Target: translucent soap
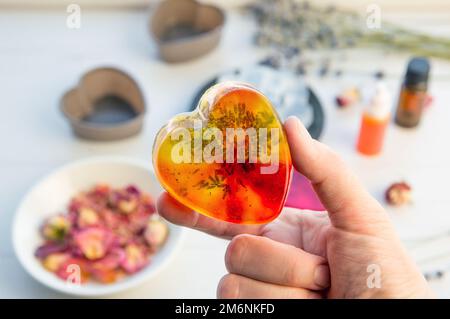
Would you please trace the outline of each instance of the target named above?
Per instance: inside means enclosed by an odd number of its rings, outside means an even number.
[[[263,94],[248,84],[236,82],[223,82],[212,87],[204,93],[197,107],[193,112],[180,114],[171,119],[158,133],[153,148],[153,162],[156,174],[163,187],[175,198],[184,205],[206,216],[229,222],[243,224],[260,224],[269,222],[279,215],[284,205],[291,181],[292,165],[289,149],[282,124],[271,103]]]

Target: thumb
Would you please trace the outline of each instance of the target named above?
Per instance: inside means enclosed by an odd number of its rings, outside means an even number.
[[[387,215],[381,206],[362,186],[356,176],[352,173],[339,156],[325,145],[311,138],[308,132],[299,119],[295,117],[290,117],[285,123],[285,128],[293,162],[294,167],[311,181],[315,190],[321,201],[328,211],[330,219],[333,225],[338,228],[350,231],[363,232],[371,232],[371,226],[380,223],[385,224],[388,220]]]

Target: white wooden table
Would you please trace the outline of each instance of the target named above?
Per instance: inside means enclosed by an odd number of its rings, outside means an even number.
[[[81,30],[70,30],[65,27],[66,14],[64,10],[39,11],[4,11],[0,12],[0,126],[0,298],[65,297],[37,283],[22,269],[14,255],[11,243],[11,224],[15,210],[25,192],[41,177],[66,162],[95,155],[126,155],[150,161],[153,139],[160,126],[175,114],[186,110],[195,92],[201,84],[219,72],[258,61],[264,53],[251,46],[252,22],[235,13],[230,13],[221,46],[205,58],[179,65],[167,65],[157,60],[155,47],[147,33],[147,11],[83,11]],[[359,109],[340,111],[335,108],[333,98],[343,83],[355,83],[364,72],[371,73],[381,67],[388,75],[387,82],[393,93],[397,93],[400,75],[404,72],[406,56],[391,56],[385,59],[376,54],[356,52],[344,62],[344,79],[308,77],[309,82],[317,91],[326,109],[327,121],[322,140],[340,152],[358,174],[371,192],[380,199],[386,186],[395,180],[404,178],[411,182],[415,190],[415,204],[407,210],[391,211],[392,218],[404,241],[425,237],[450,229],[450,198],[447,185],[450,178],[450,147],[447,140],[450,135],[450,63],[434,63],[431,90],[437,102],[427,113],[420,129],[416,131],[407,131],[391,126],[385,151],[380,157],[369,159],[360,156],[353,150],[358,127]],[[74,137],[58,109],[59,98],[88,69],[104,65],[118,66],[133,75],[142,86],[150,110],[145,121],[145,128],[141,135],[120,142],[98,143],[83,141]],[[189,230],[182,251],[159,277],[138,288],[113,297],[172,298],[215,298],[216,283],[225,272],[223,261],[226,242]],[[450,279],[432,284],[441,297],[450,297]],[[420,251],[413,251],[414,257],[419,260],[432,252],[431,247]],[[447,242],[431,246],[437,250],[450,247]],[[434,265],[424,266],[433,269]]]

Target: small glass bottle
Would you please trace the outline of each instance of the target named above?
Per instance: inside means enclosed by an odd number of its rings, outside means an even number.
[[[430,67],[429,61],[425,58],[417,57],[409,61],[405,77],[399,97],[395,120],[396,124],[402,127],[409,128],[415,127],[419,124],[424,106],[426,100]]]
[[[375,155],[381,152],[385,136],[385,132],[390,120],[391,97],[386,87],[383,83],[379,82],[376,87],[375,93],[363,114],[361,122],[361,126],[357,144],[357,150],[361,153],[367,155]]]

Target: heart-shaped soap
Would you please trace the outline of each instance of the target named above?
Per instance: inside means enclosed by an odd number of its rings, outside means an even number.
[[[212,87],[204,93],[197,107],[193,112],[180,114],[171,119],[158,133],[153,148],[153,161],[157,177],[165,189],[182,204],[204,215],[232,223],[249,224],[259,224],[269,222],[278,216],[285,203],[291,179],[292,165],[289,148],[284,130],[276,111],[268,99],[260,92],[247,84],[236,82],[223,82]]]

